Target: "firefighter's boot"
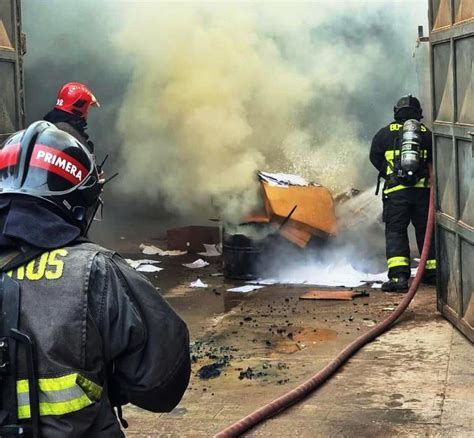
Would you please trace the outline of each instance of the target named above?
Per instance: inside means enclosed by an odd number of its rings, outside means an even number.
[[[409,276],[405,274],[400,274],[389,279],[389,281],[382,284],[382,291],[387,292],[406,292],[409,287],[408,282]]]

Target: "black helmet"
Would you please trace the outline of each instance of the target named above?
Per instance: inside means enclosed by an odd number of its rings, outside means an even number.
[[[37,198],[46,201],[55,207],[56,211],[82,230],[84,235],[87,231],[98,207],[102,202],[100,198],[101,188],[97,167],[93,156],[86,147],[69,134],[56,128],[53,124],[43,121],[39,121],[32,124],[25,130],[14,133],[0,148],[0,195],[8,194],[21,195]]]
[[[396,120],[400,119],[401,120],[413,119],[420,120],[423,118],[421,105],[418,99],[410,94],[400,98],[394,107],[394,116]]]

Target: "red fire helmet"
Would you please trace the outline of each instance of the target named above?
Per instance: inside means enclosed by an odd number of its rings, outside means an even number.
[[[100,107],[100,106],[96,98],[90,89],[84,84],[77,82],[71,82],[66,84],[60,89],[55,107],[57,109],[86,118],[90,106],[95,106]]]

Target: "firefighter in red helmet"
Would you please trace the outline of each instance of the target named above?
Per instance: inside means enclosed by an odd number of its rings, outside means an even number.
[[[91,106],[100,106],[95,96],[87,85],[77,82],[69,82],[61,87],[59,91],[54,109],[44,116],[44,120],[54,124],[60,129],[70,134],[87,147],[90,152],[94,153],[94,144],[90,139],[86,131],[88,111]]]

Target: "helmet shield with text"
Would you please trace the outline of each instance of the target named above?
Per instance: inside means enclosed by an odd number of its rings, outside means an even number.
[[[13,134],[0,148],[0,194],[15,194],[40,198],[54,205],[64,216],[82,229],[86,230],[100,201],[101,187],[97,167],[93,155],[79,142],[71,135],[58,129],[50,123],[41,121],[32,124],[27,129]]]

